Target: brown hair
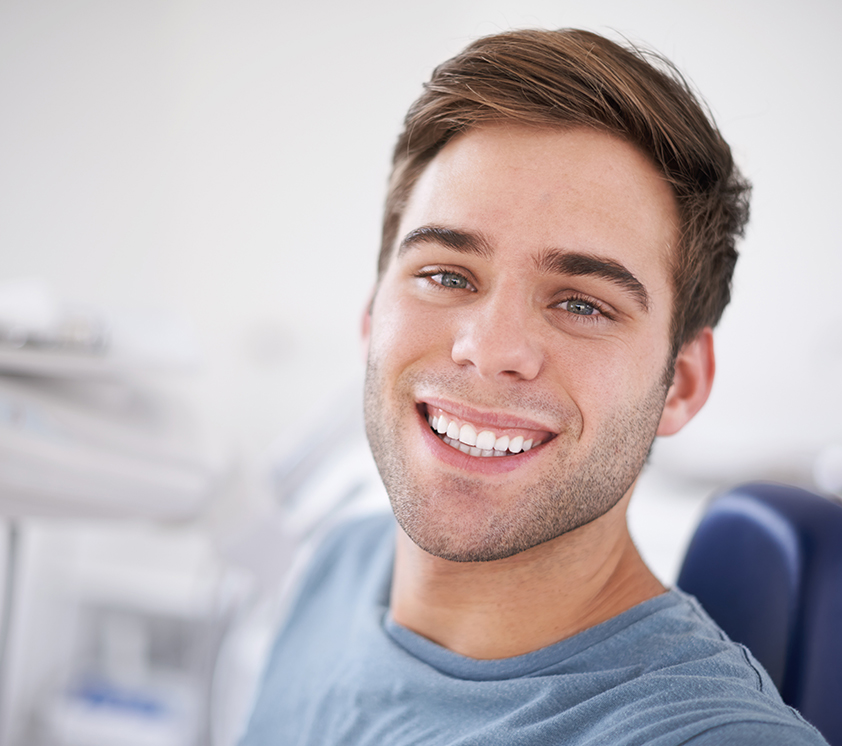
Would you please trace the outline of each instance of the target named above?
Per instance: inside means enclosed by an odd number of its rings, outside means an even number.
[[[424,91],[408,111],[404,129],[396,145],[386,203],[378,271],[381,276],[388,263],[402,214],[415,184],[424,169],[451,138],[483,123],[505,121],[556,127],[586,126],[620,136],[648,155],[673,188],[681,220],[679,244],[671,266],[675,299],[671,331],[674,354],[706,326],[716,325],[730,299],[730,284],[737,257],[735,240],[742,235],[748,216],[749,185],[738,172],[727,144],[683,77],[670,62],[655,54],[632,47],[624,47],[591,32],[566,28],[562,30],[519,30],[482,38],[469,45],[462,53],[436,68]]]

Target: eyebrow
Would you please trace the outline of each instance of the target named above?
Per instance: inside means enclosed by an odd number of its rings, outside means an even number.
[[[397,251],[397,257],[402,256],[409,249],[419,244],[432,242],[458,252],[476,255],[486,259],[491,257],[493,250],[489,244],[480,234],[468,233],[434,225],[426,225],[410,231],[402,240]]]
[[[650,310],[650,299],[645,287],[628,269],[618,262],[593,255],[584,253],[551,249],[540,256],[536,261],[536,266],[539,272],[573,276],[590,276],[605,279],[629,292],[642,309],[647,312]],[[420,244],[432,242],[457,252],[475,255],[487,259],[491,258],[494,252],[492,246],[481,234],[460,231],[436,225],[425,225],[411,231],[402,239],[397,250],[397,257],[402,256],[410,249]]]
[[[591,276],[605,279],[628,291],[644,311],[649,311],[650,307],[649,296],[643,284],[626,268],[618,262],[583,253],[551,250],[541,256],[536,262],[538,270],[542,272],[575,276]]]

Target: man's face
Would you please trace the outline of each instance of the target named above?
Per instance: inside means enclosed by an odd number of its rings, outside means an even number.
[[[371,310],[366,395],[366,426],[372,450],[400,525],[418,546],[437,556],[458,561],[484,561],[510,556],[584,525],[604,514],[632,488],[657,430],[667,389],[671,292],[667,260],[677,239],[677,212],[672,192],[652,164],[632,146],[612,136],[585,129],[564,130],[497,125],[474,130],[450,142],[423,172],[404,213],[390,264],[380,281]]]

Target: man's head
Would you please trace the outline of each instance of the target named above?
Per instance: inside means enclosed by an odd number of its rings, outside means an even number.
[[[412,108],[397,148],[388,202],[377,290],[364,324],[369,353],[366,386],[366,425],[372,449],[400,525],[416,544],[439,557],[464,561],[499,559],[535,547],[605,516],[632,488],[656,434],[676,433],[700,409],[710,390],[714,368],[710,326],[721,316],[736,255],[733,242],[745,219],[745,191],[724,143],[683,86],[614,44],[583,32],[517,32],[481,40],[438,69],[426,92]]]
[[[632,144],[649,157],[673,189],[679,211],[680,237],[670,264],[675,300],[671,329],[673,354],[706,326],[716,326],[730,298],[730,283],[736,259],[735,239],[742,234],[748,215],[748,186],[735,167],[730,150],[679,73],[666,60],[632,48],[626,48],[590,32],[569,29],[560,31],[532,30],[514,31],[479,39],[454,58],[437,67],[422,96],[411,106],[394,152],[393,167],[386,203],[378,275],[383,273],[394,250],[398,226],[416,181],[429,163],[452,137],[488,122],[505,122],[561,128],[586,127],[610,133]]]

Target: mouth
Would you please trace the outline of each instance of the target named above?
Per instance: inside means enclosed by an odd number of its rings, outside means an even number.
[[[522,427],[505,427],[498,424],[485,424],[480,421],[472,421],[430,404],[421,403],[420,408],[432,431],[440,440],[452,448],[467,455],[482,458],[505,458],[527,452],[540,446],[555,437],[556,434],[549,431]]]

